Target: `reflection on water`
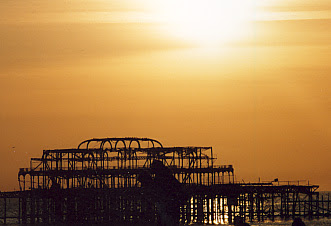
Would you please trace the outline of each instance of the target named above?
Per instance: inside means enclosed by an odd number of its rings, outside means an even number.
[[[286,194],[290,199],[296,201],[286,203],[287,207],[284,207],[284,197],[280,196],[264,196],[254,200],[253,203],[249,198],[245,197],[217,196],[213,198],[209,198],[206,196],[195,196],[191,198],[188,205],[184,205],[181,209],[181,217],[183,223],[192,223],[197,225],[206,224],[217,224],[226,225],[231,224],[236,216],[244,217],[245,222],[250,222],[251,225],[292,225],[292,216],[303,216],[308,212],[307,195],[305,194],[300,194],[296,196],[293,194]],[[319,202],[319,209],[315,206],[315,202],[312,203],[315,212],[316,210],[320,216],[312,220],[307,218],[303,218],[307,225],[331,225],[331,219],[326,218],[327,209],[330,209],[330,203]],[[325,201],[329,199],[330,193],[328,192],[320,192],[319,197],[319,201]],[[286,219],[282,213],[288,211],[289,215]]]
[[[286,221],[276,221],[272,222],[268,221],[261,223],[253,222],[249,222],[249,225],[254,226],[291,226],[293,221],[294,220],[290,220]],[[306,226],[330,226],[331,224],[331,219],[325,218],[321,218],[323,219],[316,219],[312,220],[304,219],[303,220]],[[198,226],[203,226],[207,224],[193,224],[191,225]],[[219,225],[228,225],[230,224],[223,223],[219,223]]]
[[[237,199],[232,199],[228,197],[222,197],[210,198],[204,197],[202,200],[200,196],[196,196],[191,198],[188,205],[184,205],[181,209],[181,215],[185,214],[187,219],[188,215],[190,220],[185,223],[190,222],[191,225],[204,225],[208,224],[229,225],[229,217],[228,213],[232,213],[233,217],[238,215],[238,213],[249,212],[243,208],[249,208],[250,206],[248,201],[245,201],[244,206],[243,204],[235,206],[234,203],[238,203],[243,202],[243,200]],[[6,200],[6,217],[7,215],[6,223],[10,225],[18,225],[17,217],[19,216],[19,211],[18,213],[19,205],[18,198],[12,198]],[[283,220],[279,217],[272,221],[265,216],[264,222],[249,222],[249,218],[246,216],[246,222],[253,226],[280,225],[292,225],[293,220]],[[322,217],[310,220],[307,218],[302,218],[307,226],[327,225],[331,226],[331,218]],[[0,201],[0,224],[5,223],[3,218],[5,213],[4,205],[5,199],[1,198]],[[329,194],[328,192],[320,192],[320,197],[325,196]],[[280,200],[276,200],[275,206],[281,206]],[[202,221],[198,222],[197,219],[205,219]],[[326,208],[330,208],[325,206],[324,206]]]

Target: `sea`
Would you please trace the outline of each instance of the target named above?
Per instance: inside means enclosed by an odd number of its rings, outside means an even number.
[[[8,201],[7,199],[6,211],[6,215],[10,217],[16,217],[16,219],[14,218],[7,218],[6,221],[6,225],[16,226],[17,225],[21,225],[23,224],[18,224],[17,218],[18,214],[18,199],[9,199]],[[263,222],[247,222],[249,225],[254,226],[291,226],[293,222],[293,219],[286,220],[276,219],[274,220],[276,221],[269,221],[267,220]],[[320,217],[318,218],[311,219],[305,218],[301,218],[303,222],[304,222],[306,226],[331,226],[331,217],[327,218],[328,217]],[[3,218],[4,214],[4,200],[2,197],[0,200],[0,225],[5,223]],[[320,194],[324,196],[328,194],[331,194],[331,192],[320,192]],[[206,224],[192,224],[191,225],[195,226],[199,226],[208,225]],[[45,225],[43,224],[33,224],[36,225]],[[230,225],[228,224],[219,224],[222,225]],[[101,224],[104,225],[110,225],[108,224]],[[148,225],[143,225],[146,226],[150,226]],[[64,224],[60,224],[58,225],[62,225]]]

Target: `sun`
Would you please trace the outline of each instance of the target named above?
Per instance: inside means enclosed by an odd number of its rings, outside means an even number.
[[[158,14],[167,25],[168,32],[184,40],[197,43],[203,45],[213,45],[239,39],[249,31],[250,19],[252,18],[254,11],[253,0],[169,0],[165,1],[160,1]]]

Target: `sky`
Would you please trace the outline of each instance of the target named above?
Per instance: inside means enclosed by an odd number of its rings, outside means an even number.
[[[232,164],[235,169],[236,180],[248,182],[271,181],[277,177],[281,181],[301,181],[305,183],[320,185],[320,190],[331,190],[331,91],[331,2],[327,0],[310,1],[306,0],[235,0],[231,1],[199,0],[156,1],[148,0],[25,0],[1,0],[0,8],[0,191],[18,190],[17,174],[19,169],[28,167],[30,158],[40,157],[45,149],[73,148],[86,139],[108,137],[147,137],[157,139],[165,146],[212,146],[217,158],[216,164]]]

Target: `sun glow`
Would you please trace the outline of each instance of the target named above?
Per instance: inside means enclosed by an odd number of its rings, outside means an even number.
[[[248,32],[250,28],[249,25],[254,12],[253,0],[174,0],[170,0],[159,3],[159,15],[168,26],[168,31],[174,35],[182,39],[205,45],[222,43],[242,38],[242,36]]]

